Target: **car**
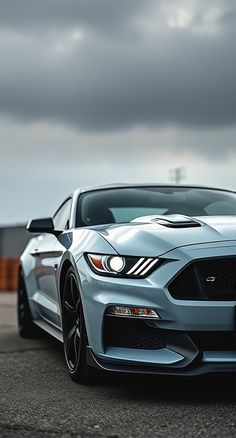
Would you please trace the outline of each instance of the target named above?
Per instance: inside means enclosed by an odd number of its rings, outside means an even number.
[[[137,185],[121,184],[77,190],[65,199],[52,218],[36,219],[29,222],[27,229],[34,234],[20,258],[18,296],[18,318],[19,332],[22,337],[35,337],[42,329],[63,343],[67,368],[72,379],[83,384],[90,383],[99,374],[96,370],[115,372],[192,376],[208,373],[236,372],[236,340],[235,336],[236,320],[236,193],[228,190],[205,187],[149,184]]]

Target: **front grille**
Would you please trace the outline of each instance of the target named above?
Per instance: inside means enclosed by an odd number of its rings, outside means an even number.
[[[236,351],[236,332],[190,332],[189,334],[192,340],[197,347],[201,351]]]
[[[236,257],[226,258],[222,258],[208,259],[194,262],[187,266],[170,284],[168,288],[171,295],[176,299],[209,300],[236,300]]]
[[[119,347],[129,348],[144,349],[157,349],[164,348],[166,345],[165,337],[162,331],[156,328],[149,326],[145,321],[120,317],[105,316],[104,321],[104,347],[112,346]]]

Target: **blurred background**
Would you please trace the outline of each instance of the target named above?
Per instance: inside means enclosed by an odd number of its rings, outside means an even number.
[[[236,140],[236,13],[235,0],[135,0],[0,0],[0,202],[0,289],[10,289],[15,287],[18,257],[28,238],[23,226],[31,217],[50,216],[66,195],[77,187],[117,182],[174,182],[200,184],[235,189]]]

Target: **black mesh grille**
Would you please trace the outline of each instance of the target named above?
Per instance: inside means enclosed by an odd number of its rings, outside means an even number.
[[[195,262],[187,266],[172,282],[169,286],[169,291],[173,297],[177,299],[218,300],[236,300],[236,257],[228,258],[207,259]]]
[[[144,321],[119,317],[106,316],[104,320],[104,347],[112,346],[128,348],[147,349],[157,349],[164,348],[166,344],[164,335],[162,331],[156,328],[151,327]]]
[[[236,351],[236,332],[191,332],[189,334],[192,340],[200,351]]]

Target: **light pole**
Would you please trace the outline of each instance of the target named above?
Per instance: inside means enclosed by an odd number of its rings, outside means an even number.
[[[186,169],[183,167],[177,167],[169,170],[170,174],[170,178],[176,185],[181,184],[184,178],[186,178]]]

